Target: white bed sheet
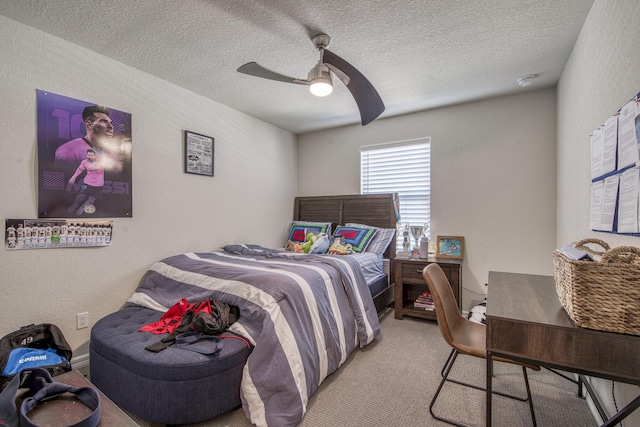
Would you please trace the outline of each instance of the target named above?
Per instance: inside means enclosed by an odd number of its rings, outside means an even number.
[[[360,265],[367,284],[371,284],[382,275],[384,275],[383,259],[382,255],[370,252],[365,252],[361,253],[354,253],[349,256],[355,259]]]

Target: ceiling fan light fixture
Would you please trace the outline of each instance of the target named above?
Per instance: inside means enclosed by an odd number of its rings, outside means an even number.
[[[328,81],[323,79],[319,78],[310,83],[310,92],[314,95],[319,97],[323,97],[328,95],[332,93],[333,87],[330,80]]]
[[[319,97],[323,97],[328,95],[332,93],[333,88],[331,76],[330,72],[327,66],[319,62],[309,73],[308,79],[309,81],[309,89],[312,94]]]

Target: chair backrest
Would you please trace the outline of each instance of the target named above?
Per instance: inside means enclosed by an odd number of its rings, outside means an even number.
[[[460,313],[458,307],[453,291],[447,278],[440,266],[434,262],[426,266],[423,270],[423,276],[428,286],[433,299],[438,324],[444,339],[451,346],[456,347],[452,334],[452,330],[456,328],[460,322],[465,320]]]

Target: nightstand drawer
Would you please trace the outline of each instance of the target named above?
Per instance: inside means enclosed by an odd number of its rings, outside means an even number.
[[[409,283],[425,283],[424,279],[422,275],[422,270],[428,263],[402,263],[402,278],[404,282]]]
[[[422,273],[425,266],[429,264],[428,262],[420,263],[416,262],[411,264],[407,263],[402,263],[402,277],[404,282],[409,283],[418,283],[420,284],[425,283]],[[440,264],[442,269],[449,282],[452,282],[452,269],[448,266]]]

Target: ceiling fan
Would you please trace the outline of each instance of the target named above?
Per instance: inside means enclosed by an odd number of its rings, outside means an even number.
[[[377,91],[364,75],[349,63],[333,53],[327,50],[331,40],[329,36],[324,34],[318,34],[312,38],[312,42],[320,52],[320,60],[309,72],[307,79],[300,79],[284,75],[265,68],[255,62],[250,62],[239,67],[237,71],[245,74],[272,80],[309,86],[311,92],[317,96],[325,96],[330,94],[333,88],[331,75],[331,71],[345,84],[357,103],[360,113],[363,126],[376,119],[385,109],[384,104]]]

